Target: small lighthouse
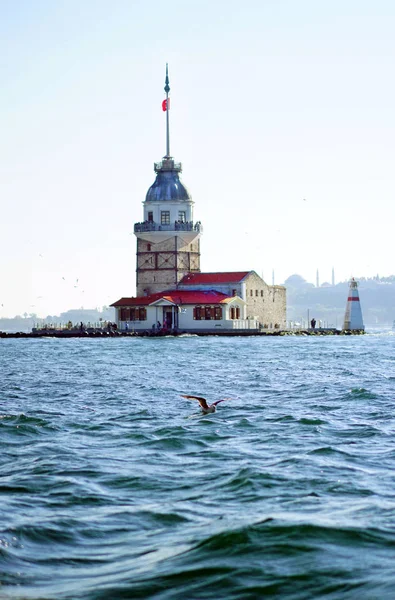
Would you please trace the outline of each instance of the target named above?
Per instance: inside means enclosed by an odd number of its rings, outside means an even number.
[[[361,307],[360,302],[358,288],[358,284],[353,277],[350,282],[349,290],[346,307],[345,315],[344,320],[343,331],[364,331],[364,326]]]

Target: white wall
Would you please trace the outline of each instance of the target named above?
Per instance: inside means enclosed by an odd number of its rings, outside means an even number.
[[[160,224],[161,222],[161,211],[170,211],[170,224],[174,224],[174,222],[179,220],[179,211],[186,211],[186,221],[193,221],[193,201],[166,201],[164,202],[144,202],[144,216],[143,221],[148,220],[148,212],[153,212],[153,219],[155,223]]]
[[[233,320],[229,318],[229,305],[222,305],[222,314],[223,318],[220,320],[194,320],[193,313],[194,306],[190,305],[183,306],[181,312],[178,312],[179,330],[211,330],[242,329],[254,329],[259,327],[259,323],[253,320],[245,318],[246,307],[236,301],[230,306],[239,306],[242,318],[237,320]],[[147,306],[147,320],[143,321],[128,321],[129,331],[138,331],[151,330],[153,326],[159,320],[162,324],[163,310],[163,306]],[[122,321],[117,321],[118,327],[121,331],[124,331],[126,322]]]

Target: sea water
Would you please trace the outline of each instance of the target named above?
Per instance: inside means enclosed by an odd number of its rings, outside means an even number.
[[[284,598],[391,599],[395,598],[395,335],[387,333],[361,336],[231,338],[215,337],[72,339],[0,339],[0,598],[21,600],[154,598],[159,600]],[[181,394],[197,394],[213,401],[227,397],[214,414],[202,415],[197,402],[181,398]]]

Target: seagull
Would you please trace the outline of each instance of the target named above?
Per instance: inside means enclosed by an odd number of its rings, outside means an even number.
[[[225,400],[227,400],[230,398],[225,398],[217,401],[213,403],[209,406],[205,398],[191,395],[181,395],[181,397],[188,399],[194,399],[198,401],[202,409],[203,414],[207,414],[216,412],[216,405]]]

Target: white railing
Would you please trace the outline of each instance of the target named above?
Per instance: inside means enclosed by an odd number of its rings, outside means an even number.
[[[226,326],[227,328],[229,322],[229,325],[230,323],[232,329],[259,329],[259,322],[254,320],[248,319],[244,320],[233,320],[227,321]]]

